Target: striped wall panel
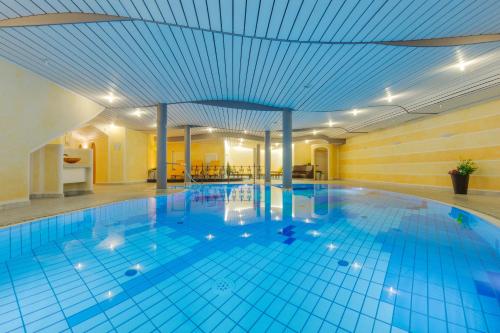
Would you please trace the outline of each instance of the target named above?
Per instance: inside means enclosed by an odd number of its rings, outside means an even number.
[[[480,168],[471,178],[470,187],[474,189],[491,190],[500,190],[500,99],[468,108],[450,112],[401,125],[397,127],[350,138],[340,149],[340,178],[360,180],[451,187],[451,180],[447,172],[454,167],[460,158],[472,158]]]

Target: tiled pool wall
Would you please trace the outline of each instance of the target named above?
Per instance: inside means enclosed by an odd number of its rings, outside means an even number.
[[[97,232],[111,225],[122,223],[134,216],[142,214],[155,213],[150,209],[156,206],[159,200],[145,198],[124,201],[116,203],[69,212],[62,214],[39,219],[3,228],[0,228],[0,262],[31,253],[32,251],[53,241],[62,241],[66,238],[77,233],[92,232]]]

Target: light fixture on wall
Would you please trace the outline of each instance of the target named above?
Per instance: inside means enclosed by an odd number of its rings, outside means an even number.
[[[305,143],[308,144],[310,143],[310,140],[305,140]]]
[[[88,149],[89,145],[87,142],[86,142],[82,144],[82,148],[84,149]]]

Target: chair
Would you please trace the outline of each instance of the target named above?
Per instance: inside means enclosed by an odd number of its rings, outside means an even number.
[[[271,171],[271,177],[277,178],[281,176],[282,176],[283,172],[283,168],[281,167],[276,171]]]
[[[314,167],[311,165],[295,165],[294,167],[293,165],[292,176],[294,178],[306,178],[313,179],[314,177]]]
[[[170,175],[171,178],[175,179],[184,177],[184,171],[185,165],[184,161],[179,160],[179,161],[174,162],[177,164],[172,164],[172,169]]]
[[[200,160],[194,160],[193,162],[192,160],[191,171],[191,176],[194,178],[201,178],[203,175],[203,162]]]
[[[220,162],[217,160],[213,160],[215,161],[210,161],[208,165],[207,172],[208,177],[215,178],[219,177],[220,173]]]

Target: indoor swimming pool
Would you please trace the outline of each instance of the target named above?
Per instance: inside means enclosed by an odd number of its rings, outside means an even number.
[[[0,332],[130,332],[267,332],[500,332],[500,228],[462,210],[416,197],[362,188],[298,184],[290,192],[276,186],[232,185],[204,185],[171,195],[131,200],[51,217],[0,229]]]

